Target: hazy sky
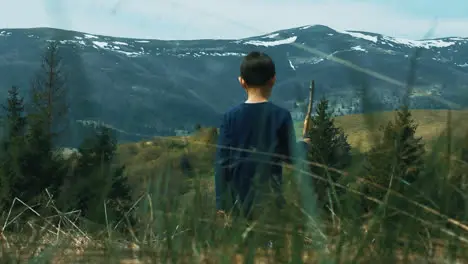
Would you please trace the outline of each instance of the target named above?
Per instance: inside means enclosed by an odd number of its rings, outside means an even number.
[[[49,27],[63,28],[91,33],[125,37],[168,39],[235,38],[251,36],[292,27],[314,24],[322,24],[338,29],[350,29],[375,32],[397,37],[416,39],[422,38],[435,23],[437,27],[432,37],[457,36],[468,36],[468,0],[314,0],[106,0],[0,0],[0,28]]]

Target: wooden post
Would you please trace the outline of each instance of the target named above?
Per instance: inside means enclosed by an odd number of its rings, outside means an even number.
[[[312,80],[310,84],[309,94],[309,98],[307,110],[306,115],[304,121],[304,123],[302,135],[304,140],[308,139],[307,138],[307,133],[309,130],[311,119],[312,109],[313,103],[313,99],[315,84],[313,80]]]

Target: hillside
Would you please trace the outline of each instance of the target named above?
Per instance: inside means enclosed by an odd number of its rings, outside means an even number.
[[[425,109],[444,109],[448,107],[467,107],[468,84],[468,39],[455,37],[442,39],[413,41],[393,38],[374,33],[349,31],[337,31],[328,27],[318,25],[283,30],[260,36],[236,40],[208,40],[174,41],[131,39],[92,35],[86,33],[44,28],[0,30],[0,94],[1,101],[5,98],[7,89],[12,85],[17,85],[25,91],[29,90],[30,80],[39,67],[40,57],[48,40],[58,40],[62,51],[63,69],[68,84],[71,111],[70,122],[79,126],[103,122],[119,131],[120,139],[134,141],[158,135],[174,135],[176,129],[191,130],[197,122],[207,127],[217,125],[220,113],[242,100],[244,95],[237,83],[238,66],[243,55],[253,50],[265,51],[272,56],[276,63],[279,82],[274,91],[273,100],[279,104],[288,107],[295,101],[306,100],[308,82],[312,79],[317,80],[316,99],[326,95],[338,114],[360,113],[364,107],[362,101],[363,87],[368,87],[367,96],[372,99],[372,104],[365,107],[367,111],[379,111],[393,109],[406,91],[404,87],[410,73],[414,73],[414,89],[411,95],[411,107]],[[414,72],[410,69],[412,60],[417,63]]]
[[[389,111],[370,114],[356,114],[341,116],[335,118],[337,126],[342,127],[347,134],[349,142],[353,147],[362,151],[367,151],[371,147],[373,142],[381,135],[378,130],[379,127],[386,124],[394,119],[394,112]],[[438,138],[447,128],[447,120],[448,110],[413,110],[412,114],[418,125],[417,135],[422,137],[425,142],[429,143]],[[461,136],[468,132],[468,124],[463,122],[468,116],[468,111],[463,110],[452,111],[452,131],[454,135]],[[300,137],[302,132],[303,122],[296,122],[296,128],[297,136]]]
[[[213,169],[214,148],[205,142],[214,142],[213,130],[207,129],[195,135],[186,138],[180,137],[159,138],[149,141],[134,143],[128,143],[120,145],[119,150],[121,161],[127,165],[129,170],[128,172],[132,177],[134,181],[141,182],[142,178],[146,180],[158,175],[171,173],[170,176],[176,180],[179,177],[183,177],[180,166],[180,159],[184,154],[188,156],[194,168],[196,173],[202,176],[212,175]],[[383,112],[365,115],[358,114],[336,117],[336,124],[344,129],[348,135],[349,141],[353,148],[361,152],[368,150],[372,143],[372,135],[380,136],[380,133],[371,133],[371,131],[377,131],[377,127],[384,124],[393,119],[393,112]],[[411,112],[419,126],[417,131],[417,135],[422,136],[424,141],[429,144],[439,137],[446,127],[447,123],[447,111],[443,110],[415,110]],[[468,116],[468,111],[452,111],[452,127],[454,134],[458,137],[465,134],[468,130],[468,125],[462,121]],[[301,132],[302,124],[298,123],[296,125],[298,138]],[[369,129],[367,124],[373,122],[374,128]]]

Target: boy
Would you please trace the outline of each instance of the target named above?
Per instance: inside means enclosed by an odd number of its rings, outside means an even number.
[[[276,205],[281,206],[283,200],[281,195],[282,173],[282,162],[291,162],[292,147],[296,142],[292,118],[288,111],[268,101],[276,79],[275,64],[268,55],[258,52],[251,52],[244,59],[240,67],[240,73],[239,82],[247,94],[247,100],[229,111],[224,116],[221,124],[216,157],[215,178],[216,208],[219,214],[224,214],[225,210],[230,210],[235,207],[240,209],[239,213],[250,220],[256,215],[260,214],[255,207],[260,202],[265,202],[267,193],[275,195]]]

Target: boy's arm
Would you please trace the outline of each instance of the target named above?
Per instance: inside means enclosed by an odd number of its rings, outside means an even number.
[[[230,157],[231,135],[229,128],[229,121],[226,114],[222,121],[219,132],[217,147],[215,162],[215,182],[216,204],[216,210],[220,211],[225,210],[225,203],[227,187],[227,180],[229,176],[229,165]]]
[[[279,144],[280,144],[281,153],[284,157],[284,162],[288,163],[292,163],[292,159],[295,154],[296,148],[296,138],[294,126],[292,118],[290,113],[288,112],[281,128],[280,133],[280,140]]]

